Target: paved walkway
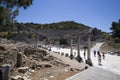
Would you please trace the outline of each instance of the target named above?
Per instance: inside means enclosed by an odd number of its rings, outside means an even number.
[[[97,57],[98,56],[94,57],[93,55],[93,51],[95,50],[98,51],[100,47],[103,43],[97,43],[91,50],[91,57],[94,67],[90,68],[89,69],[79,73],[65,80],[120,80],[120,57],[119,56],[115,56],[107,54],[106,55],[106,59],[104,60],[102,60],[102,66],[99,66],[97,60],[98,62]]]
[[[120,75],[114,73],[100,68],[92,67],[90,68],[88,68],[88,69],[73,76],[65,80],[120,80]]]
[[[92,48],[91,49],[91,57],[94,67],[88,69],[73,76],[65,80],[120,80],[120,58],[119,56],[115,56],[108,54],[106,54],[106,56],[105,60],[102,60],[102,66],[99,66],[98,64],[98,60],[97,55],[95,58],[93,52],[95,49],[97,52],[103,43],[98,43]],[[75,60],[70,60],[70,58],[62,56],[59,54],[52,54],[52,55],[61,59],[65,62],[71,65],[72,67],[77,68],[83,67],[86,65],[82,65],[81,63],[79,63]],[[53,51],[56,51],[62,53],[63,51],[66,55],[67,52],[70,56],[70,50],[68,49],[61,49],[53,48]],[[84,59],[83,55],[83,51],[81,51],[80,54],[83,59]],[[72,51],[74,52],[75,51],[76,53],[76,50]]]

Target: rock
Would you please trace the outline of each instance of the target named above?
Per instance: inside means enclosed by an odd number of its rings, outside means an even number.
[[[52,67],[50,64],[45,64],[44,67],[47,68]]]
[[[4,55],[0,55],[0,62],[3,62],[4,60]]]
[[[37,66],[37,67],[44,68],[49,68],[53,66],[49,64],[40,64],[38,65]]]
[[[36,69],[36,65],[31,65],[31,67],[33,70]]]
[[[30,72],[32,72],[32,73],[36,71],[31,69],[30,68]]]
[[[68,72],[70,70],[66,69],[65,72]]]
[[[54,76],[50,76],[50,78],[54,78]]]
[[[67,52],[65,55],[65,57],[68,57],[69,56]]]
[[[0,47],[0,51],[6,51],[5,47],[1,46]]]
[[[23,79],[24,80],[32,80],[28,78],[29,77],[24,76]]]
[[[64,54],[65,53],[61,53],[62,57]]]
[[[44,56],[42,60],[43,61],[50,61],[54,59],[54,57],[50,55],[46,55],[48,56]]]
[[[85,66],[85,69],[88,69],[88,66]]]
[[[38,80],[50,80],[46,78],[45,78],[41,78]]]
[[[19,69],[18,67],[18,72],[23,73],[27,73],[25,72],[29,71],[29,67],[20,67]]]
[[[70,68],[70,71],[74,71],[74,69],[72,68]]]
[[[25,80],[19,75],[15,76],[13,76],[12,75],[11,80]]]

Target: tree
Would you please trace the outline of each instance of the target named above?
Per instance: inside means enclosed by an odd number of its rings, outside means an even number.
[[[14,21],[15,17],[18,15],[19,11],[20,8],[24,8],[25,9],[31,5],[32,5],[33,0],[0,0],[0,26],[4,26],[8,24],[9,24]]]
[[[112,31],[112,36],[115,38],[120,38],[120,20],[117,22],[112,22],[112,27],[110,28]]]
[[[66,45],[67,43],[67,39],[63,38],[60,38],[59,43],[61,45]]]

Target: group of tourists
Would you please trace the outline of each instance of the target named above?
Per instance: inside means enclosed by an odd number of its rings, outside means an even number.
[[[103,52],[98,51],[94,50],[94,56],[95,58],[97,53],[98,60],[98,64],[101,65],[101,60],[103,59],[104,61],[105,57],[105,53]]]
[[[102,65],[101,62],[103,60],[105,60],[105,52],[102,52],[94,50],[93,54],[95,58],[96,56],[98,59],[98,65]],[[86,59],[86,49],[85,48],[83,54],[85,61]],[[77,55],[76,51],[75,53],[74,51],[74,55]]]

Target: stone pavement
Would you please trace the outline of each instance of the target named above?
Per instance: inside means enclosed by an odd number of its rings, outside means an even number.
[[[89,69],[85,70],[84,71],[77,74],[67,79],[64,80],[120,80],[120,75],[117,74],[103,69],[95,67],[90,67],[92,68],[87,68]]]

